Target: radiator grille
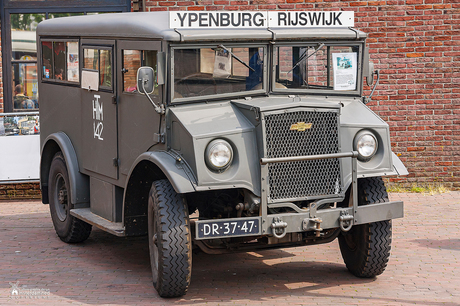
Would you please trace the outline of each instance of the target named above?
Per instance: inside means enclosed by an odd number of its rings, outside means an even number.
[[[339,140],[338,127],[339,113],[334,111],[296,111],[287,113],[269,114],[265,116],[266,144],[266,157],[270,158],[317,155],[322,154],[331,154],[339,152]],[[302,198],[312,196],[330,195],[340,193],[342,189],[340,173],[340,163],[338,159],[317,160],[268,164],[269,180],[269,201]],[[303,131],[290,129],[292,125],[303,121],[308,127],[311,122],[311,127]]]

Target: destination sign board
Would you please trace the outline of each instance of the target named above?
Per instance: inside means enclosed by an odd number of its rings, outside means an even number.
[[[354,27],[354,11],[285,11],[281,12],[277,11],[268,11],[268,26],[271,27]]]
[[[202,12],[193,12],[175,11],[170,13],[170,28],[264,28],[293,27],[297,28],[314,27],[354,27],[354,11],[224,11]]]

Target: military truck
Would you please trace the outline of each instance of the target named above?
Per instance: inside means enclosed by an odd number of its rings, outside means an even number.
[[[191,281],[192,249],[198,248],[209,254],[216,254],[304,246],[331,242],[338,238],[343,259],[349,271],[359,277],[374,277],[384,271],[390,255],[392,219],[403,217],[403,202],[390,202],[382,177],[407,174],[406,168],[391,150],[389,126],[366,106],[378,84],[378,73],[370,62],[365,33],[354,28],[353,12],[218,11],[214,12],[171,12],[111,14],[53,19],[41,22],[37,28],[41,130],[41,180],[42,202],[49,205],[53,223],[60,240],[69,243],[81,242],[89,237],[93,225],[117,236],[148,235],[153,284],[161,297],[172,297],[184,295]],[[363,96],[363,89],[373,90],[369,97]]]

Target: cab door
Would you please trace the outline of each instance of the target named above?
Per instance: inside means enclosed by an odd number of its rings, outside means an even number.
[[[83,55],[81,99],[82,141],[83,148],[82,153],[82,165],[84,169],[93,172],[96,176],[101,175],[113,179],[118,179],[117,122],[116,85],[114,74],[116,67],[114,59],[115,42],[109,40],[105,41],[99,40],[82,40],[81,53]]]
[[[158,141],[161,133],[160,115],[155,110],[153,106],[146,96],[140,93],[137,88],[137,71],[140,66],[150,66],[157,72],[157,58],[161,49],[161,41],[117,41],[118,79],[118,108],[119,112],[118,121],[118,134],[120,166],[120,175],[128,175],[131,168],[134,162],[139,155],[147,151],[153,146],[158,149],[163,145]],[[162,98],[162,87],[158,85],[150,96],[157,105],[161,104]]]

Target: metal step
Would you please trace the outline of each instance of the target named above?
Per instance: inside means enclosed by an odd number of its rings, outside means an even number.
[[[71,209],[70,212],[71,215],[88,223],[110,233],[114,235],[122,237],[125,236],[125,228],[121,222],[112,222],[97,215],[91,212],[90,208],[79,208],[77,209]]]

